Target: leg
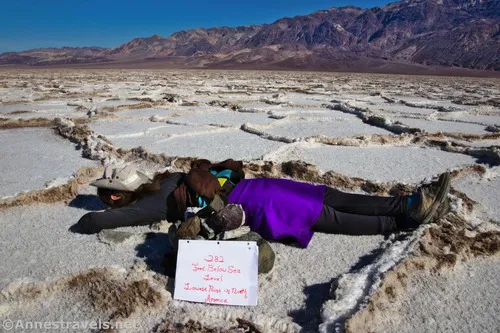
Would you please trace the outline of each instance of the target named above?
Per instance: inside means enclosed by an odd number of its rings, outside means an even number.
[[[399,216],[374,216],[351,214],[338,211],[331,207],[324,204],[321,213],[319,217],[313,226],[311,230],[328,233],[355,235],[370,235],[388,233],[398,230],[401,225],[405,223],[405,217],[401,215]]]
[[[384,197],[346,193],[326,186],[324,200],[324,204],[333,208],[339,212],[354,214],[376,216],[390,216],[405,215],[407,211],[407,203],[408,197],[404,196]]]
[[[408,196],[382,197],[346,193],[327,187],[325,191],[324,202],[320,216],[311,229],[317,231],[357,235],[366,234],[364,235],[390,232],[400,229],[412,229],[423,223],[428,223],[445,215],[449,208],[447,197],[450,187],[450,174],[446,172],[439,177],[438,181],[424,186],[415,194]]]

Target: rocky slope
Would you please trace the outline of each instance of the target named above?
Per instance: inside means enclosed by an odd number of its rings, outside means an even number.
[[[315,69],[372,68],[396,64],[405,65],[431,65],[500,71],[500,0],[410,0],[389,4],[381,8],[362,9],[355,7],[332,8],[307,15],[281,19],[271,24],[232,28],[226,27],[207,29],[196,29],[177,32],[165,39],[157,35],[147,38],[137,38],[113,49],[87,48],[40,49],[0,55],[0,64],[20,64],[37,65],[69,63],[120,62],[140,61],[173,63],[178,66],[198,68],[270,68]]]
[[[36,49],[20,52],[8,52],[0,55],[0,64],[12,64],[35,65],[62,64],[68,64],[94,62],[109,61],[109,60],[100,54],[107,49],[99,47],[83,47],[79,48],[67,47],[61,48],[44,48]]]

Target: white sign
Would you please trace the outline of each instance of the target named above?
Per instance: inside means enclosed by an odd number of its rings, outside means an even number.
[[[255,241],[217,241],[195,240],[179,240],[175,285],[174,299],[215,304],[240,305],[257,305],[258,287],[258,247]]]

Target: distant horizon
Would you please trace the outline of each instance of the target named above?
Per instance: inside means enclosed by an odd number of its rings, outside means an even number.
[[[136,38],[145,38],[157,35],[167,38],[175,32],[200,28],[233,27],[269,24],[282,18],[307,15],[317,11],[337,7],[353,6],[363,8],[381,7],[394,1],[343,0],[339,1],[311,0],[306,3],[298,0],[283,1],[279,0],[257,0],[248,6],[225,0],[207,3],[197,0],[187,4],[167,4],[152,0],[142,1],[140,6],[136,5],[130,0],[125,0],[115,9],[112,4],[103,4],[96,0],[92,0],[85,3],[75,3],[58,0],[43,3],[33,0],[27,0],[20,3],[8,3],[0,14],[0,54],[8,52],[20,52],[39,48],[87,47],[114,48]]]

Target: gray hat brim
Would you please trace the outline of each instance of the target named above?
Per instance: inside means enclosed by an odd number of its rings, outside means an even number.
[[[113,190],[133,192],[142,185],[146,183],[151,182],[150,178],[141,172],[137,171],[132,179],[125,180],[119,179],[110,179],[102,178],[95,181],[89,184],[89,185],[101,188]]]

